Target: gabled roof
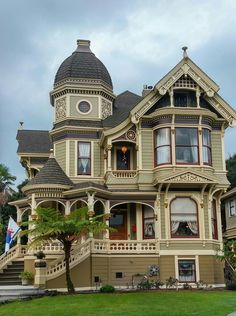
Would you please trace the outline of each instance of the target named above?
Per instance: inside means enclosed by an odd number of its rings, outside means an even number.
[[[41,130],[18,130],[17,136],[16,138],[19,144],[17,151],[17,153],[47,153],[49,154],[52,147],[52,145],[49,134],[49,131]]]
[[[26,186],[24,188],[24,192],[30,185],[30,187],[36,185],[45,185],[45,187],[48,185],[59,185],[72,187],[73,183],[68,177],[62,169],[54,157],[50,157],[44,166],[37,174],[34,178],[30,180]]]
[[[128,118],[130,112],[135,106],[142,98],[142,97],[138,95],[127,90],[117,96],[114,102],[113,113],[113,115],[106,118],[103,122],[103,126],[106,127],[114,127],[118,125],[122,122],[127,118]]]

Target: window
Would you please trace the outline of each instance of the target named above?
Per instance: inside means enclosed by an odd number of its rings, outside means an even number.
[[[202,132],[202,142],[203,162],[205,164],[210,165],[212,164],[211,153],[211,140],[210,131],[207,129],[203,129]]]
[[[116,272],[116,279],[124,278],[123,277],[123,273],[121,272]]]
[[[216,206],[216,201],[215,198],[212,202],[211,212],[211,216],[212,230],[212,238],[214,239],[218,239],[217,223]]]
[[[146,205],[143,205],[143,239],[154,239],[155,237],[155,225],[154,212],[152,208]]]
[[[229,203],[229,216],[235,216],[236,215],[235,206],[235,201],[234,200],[230,200]]]
[[[197,106],[196,97],[196,93],[192,91],[185,91],[181,90],[183,91],[175,91],[174,94],[174,105],[177,107],[195,107]]]
[[[199,160],[198,155],[199,157],[198,148],[198,130],[195,128],[176,128],[176,162],[180,164],[198,164]]]
[[[170,128],[162,128],[157,130],[155,140],[155,146],[156,164],[158,165],[168,163],[172,162],[171,161],[171,149],[170,132]]]
[[[186,198],[182,197],[180,198],[175,198],[172,202],[170,207],[171,207],[170,211],[171,221],[171,236],[174,237],[198,237],[199,232],[198,231],[198,225],[197,206],[195,202],[190,198]]]
[[[195,262],[195,260],[179,260],[178,262],[179,282],[196,282]]]
[[[78,145],[78,175],[91,175],[91,143],[85,142],[79,142]]]
[[[77,107],[78,111],[82,114],[88,114],[91,110],[92,109],[90,103],[86,101],[80,101],[77,105]]]

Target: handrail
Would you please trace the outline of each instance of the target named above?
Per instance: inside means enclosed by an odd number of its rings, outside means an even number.
[[[69,263],[70,264],[70,268],[72,268],[76,265],[88,255],[90,254],[90,248],[91,240],[87,239],[85,242],[77,246],[72,250]],[[61,275],[65,270],[65,258],[63,255],[63,257],[53,261],[48,267],[47,270],[47,280],[49,280],[56,277]]]
[[[23,257],[26,252],[26,247],[28,246],[18,244],[13,247],[6,253],[2,254],[0,257],[0,270],[3,270],[13,259]]]

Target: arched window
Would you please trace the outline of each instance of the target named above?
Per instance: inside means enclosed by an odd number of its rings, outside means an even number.
[[[197,207],[196,203],[190,198],[184,197],[178,197],[180,198],[175,198],[172,202],[170,207],[171,227],[171,237],[198,237],[199,235]]]

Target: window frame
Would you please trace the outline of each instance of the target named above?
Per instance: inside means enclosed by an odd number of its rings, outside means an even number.
[[[181,258],[183,259],[178,259],[178,279],[179,283],[196,283],[196,261],[195,259],[191,259],[185,258],[187,259]],[[180,272],[180,263],[183,262],[190,262],[194,265],[194,269],[190,271],[193,271],[193,276],[194,276],[193,280],[189,281],[185,280],[181,281]]]
[[[92,161],[91,157],[92,153],[91,150],[92,152],[92,146],[91,142],[82,141],[78,141],[77,144],[77,176],[91,176],[92,174]],[[82,159],[88,159],[90,163],[90,168],[89,173],[79,173],[79,160]],[[89,144],[90,148],[90,153],[89,157],[81,156],[79,156],[79,145],[80,143],[87,144]]]
[[[217,240],[218,240],[218,226],[217,217],[217,213],[216,206],[217,208],[216,201],[215,199],[212,200],[211,213],[211,219],[212,227],[213,229],[214,227],[214,233],[212,228],[212,238],[212,239]]]
[[[142,208],[142,228],[143,236],[143,240],[150,239],[154,239],[156,238],[155,223],[155,217],[154,210],[150,207],[151,208],[153,212],[153,216],[147,217],[144,216],[145,210],[145,206],[146,206],[148,205],[143,205]],[[152,220],[153,224],[154,236],[150,236],[150,237],[146,235],[145,234],[145,221],[149,221],[151,222]]]
[[[212,166],[212,150],[211,135],[211,130],[210,130],[207,128],[202,128],[202,162],[205,166],[206,165]],[[210,154],[210,161],[208,162],[204,162],[203,159],[203,152],[204,148],[207,148],[209,150]],[[203,135],[204,131],[208,131],[209,132],[210,146],[206,145],[204,145],[203,140]]]
[[[235,199],[234,201],[234,199],[230,199],[228,203],[229,209],[229,217],[231,217],[236,216]],[[232,209],[234,209],[233,213],[232,210]],[[232,205],[231,203],[232,201]]]
[[[198,165],[200,164],[199,153],[199,132],[197,127],[175,127],[175,157],[175,161],[177,165]],[[196,130],[196,133],[197,145],[177,145],[177,132],[176,134],[177,129],[185,129]],[[197,148],[197,155],[198,161],[196,162],[178,162],[177,159],[177,151],[176,149],[179,147],[183,147],[190,148],[194,147]]]
[[[154,139],[154,163],[155,167],[158,166],[164,165],[168,165],[172,164],[172,143],[171,132],[171,128],[169,127],[163,127],[155,130]],[[170,153],[170,162],[158,163],[158,158],[157,149],[163,147],[169,147]],[[157,135],[158,131],[159,131],[163,129],[168,129],[169,131],[169,144],[167,145],[163,145],[157,146]]]
[[[170,221],[170,234],[171,238],[184,238],[190,239],[188,238],[193,238],[195,239],[200,237],[199,217],[199,213],[198,206],[195,200],[188,196],[178,196],[171,200],[169,209]],[[171,207],[172,203],[177,199],[184,199],[182,198],[187,198],[194,202],[196,207],[196,214],[198,233],[195,235],[176,235],[172,233],[172,229],[171,224],[172,220]],[[179,213],[180,215],[185,214],[183,215],[187,215],[191,214],[192,216],[192,213]]]

